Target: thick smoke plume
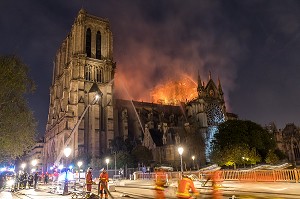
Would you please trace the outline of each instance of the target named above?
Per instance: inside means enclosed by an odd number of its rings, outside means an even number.
[[[226,97],[228,93],[234,86],[234,82],[236,71],[236,66],[235,59],[239,57],[239,53],[242,47],[239,43],[238,38],[231,34],[230,24],[217,24],[224,16],[218,12],[221,8],[219,3],[207,1],[199,3],[197,1],[185,3],[179,1],[170,5],[162,3],[159,8],[153,4],[151,9],[143,9],[143,3],[130,7],[130,14],[122,13],[118,13],[120,21],[113,21],[114,27],[119,35],[114,35],[114,50],[117,61],[117,71],[115,80],[115,84],[118,95],[122,98],[146,101],[152,101],[151,92],[155,87],[169,84],[170,81],[180,81],[187,76],[197,83],[197,74],[199,73],[203,81],[208,81],[208,71],[212,71],[212,78],[216,81],[219,76]],[[191,89],[195,89],[198,85],[194,85]],[[212,12],[217,13],[214,15],[208,14]],[[226,25],[230,28],[223,29]]]

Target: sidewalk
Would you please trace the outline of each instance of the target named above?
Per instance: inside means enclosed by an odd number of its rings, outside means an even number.
[[[11,192],[10,190],[2,190],[0,193],[0,198],[7,199],[18,199],[22,198],[39,199],[43,198],[52,199],[67,199],[71,198],[70,195],[65,196],[61,195],[53,194],[48,192],[48,190],[47,186],[41,185],[36,189],[31,188],[29,189],[22,189],[15,192]]]
[[[300,198],[300,183],[277,183],[245,182],[223,182],[222,185],[221,190],[223,190],[224,198],[228,198],[228,195],[233,195],[240,196],[240,198],[260,198],[268,199],[281,198]],[[141,189],[143,195],[153,196],[154,180],[143,179],[145,180],[125,180],[115,181],[113,185],[110,181],[111,187],[111,193],[114,198],[125,198],[121,196],[127,193],[130,188],[130,194],[136,195],[141,194]],[[71,192],[75,190],[71,183],[68,188],[70,194],[64,195],[57,193],[51,193],[51,187],[54,185],[50,183],[46,185],[44,184],[39,184],[36,190],[32,189],[27,189],[18,191],[13,194],[21,196],[21,195],[25,195],[32,199],[45,198],[70,199],[72,196]],[[176,182],[172,181],[169,187],[166,188],[166,195],[170,198],[175,198],[176,186],[175,187]],[[210,194],[211,189],[210,185],[203,187],[197,187],[203,195]],[[10,199],[12,194],[9,192],[0,192],[0,198]],[[92,193],[96,195],[98,194],[97,185],[93,185]],[[81,188],[77,187],[78,190],[82,191],[82,186]],[[82,198],[82,196],[78,196],[78,198]]]
[[[48,184],[39,184],[36,190],[31,189],[29,190],[23,190],[17,191],[21,194],[29,195],[28,194],[32,195],[33,190],[34,191],[37,193],[42,193],[42,195],[46,198],[56,198],[61,199],[72,198],[72,193],[74,192],[74,188],[73,184],[69,184],[68,189],[69,194],[67,195],[62,195],[62,190],[61,190],[58,192],[53,191],[53,186],[54,188],[55,184],[50,183]],[[111,191],[112,196],[115,198],[119,198],[121,197],[119,192],[115,191]],[[92,189],[92,193],[96,195],[98,194],[98,190],[97,189],[98,185],[93,185]],[[81,192],[83,191],[83,187],[80,187],[78,186],[76,187],[77,191]],[[81,195],[78,195],[77,198],[85,198]],[[121,185],[124,186],[124,185],[125,184]],[[76,198],[76,197],[77,196],[73,197]],[[127,180],[123,180],[125,181]],[[124,183],[126,182],[122,182]]]

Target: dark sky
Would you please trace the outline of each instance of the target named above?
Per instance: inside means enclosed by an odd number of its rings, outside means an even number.
[[[90,0],[84,1],[74,0],[0,0],[0,54],[18,54],[30,68],[30,75],[37,85],[36,93],[28,98],[29,102],[34,111],[39,123],[39,133],[44,134],[47,119],[49,100],[49,88],[51,84],[53,61],[57,50],[69,32],[74,20],[82,6],[91,14],[109,19],[114,38],[114,59],[117,63],[117,71],[115,81],[118,91],[129,90],[127,98],[149,101],[149,91],[158,85],[184,74],[197,81],[198,70],[203,80],[207,82],[209,71],[216,82],[219,75],[222,84],[226,99],[228,111],[238,114],[240,119],[248,119],[263,125],[273,121],[279,128],[283,128],[286,123],[300,124],[300,0],[294,0],[195,0]],[[117,86],[121,84],[125,85],[124,89]]]

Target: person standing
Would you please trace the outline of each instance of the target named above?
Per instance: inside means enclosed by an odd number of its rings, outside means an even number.
[[[30,189],[33,185],[34,177],[31,173],[28,177],[28,186]]]
[[[155,185],[155,191],[156,199],[165,199],[164,188],[165,184],[166,186],[167,180],[166,174],[164,170],[165,169],[159,168],[157,168],[155,174],[156,172]]]
[[[37,171],[34,175],[34,189],[38,188],[37,187],[37,185],[39,177],[38,173]]]
[[[222,193],[220,188],[221,186],[221,171],[219,170],[217,170],[213,172],[212,177],[212,189],[213,187],[212,193],[213,199],[221,199],[222,197]]]
[[[87,198],[91,197],[90,196],[93,182],[92,179],[92,169],[90,166],[87,170],[86,177],[86,188]]]
[[[28,173],[26,172],[24,172],[23,177],[23,185],[24,189],[27,189],[28,188],[27,184],[28,186]]]
[[[48,184],[49,176],[48,172],[46,172],[44,178],[44,184]]]
[[[179,182],[178,189],[176,193],[177,198],[182,199],[191,199],[193,195],[198,197],[199,193],[195,188],[193,181],[186,175],[183,175],[182,179]]]
[[[100,199],[103,199],[103,195],[104,195],[104,198],[107,199],[108,199],[107,187],[109,179],[109,176],[105,168],[103,168],[101,174],[100,172],[99,178],[100,194]]]

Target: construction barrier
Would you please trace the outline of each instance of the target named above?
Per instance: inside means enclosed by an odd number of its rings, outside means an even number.
[[[298,169],[281,169],[279,170],[220,170],[220,180],[225,181],[239,181],[260,182],[281,182],[298,183],[300,179],[300,170]],[[192,174],[197,175],[199,179],[204,181],[205,180],[210,176],[212,175],[213,171],[200,171],[202,172],[196,171],[183,172],[186,174]],[[133,174],[135,175],[135,179],[155,179],[155,173],[146,173],[148,174],[138,172],[138,173]],[[180,172],[167,172],[168,179],[178,179],[182,176]]]
[[[300,174],[300,170],[296,169],[285,169],[283,170],[220,170],[221,174],[221,180],[226,181],[242,181],[261,182],[289,182],[298,183],[299,181]],[[211,172],[207,172],[200,175],[206,176],[204,175],[211,175]]]

